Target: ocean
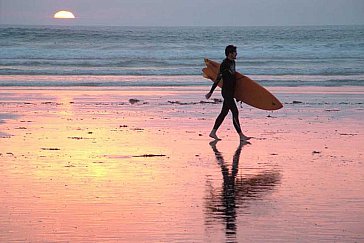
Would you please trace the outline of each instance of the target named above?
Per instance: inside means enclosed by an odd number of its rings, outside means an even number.
[[[312,26],[290,27],[100,27],[22,26],[8,26],[2,25],[0,29],[0,87],[64,87],[83,86],[110,87],[133,86],[191,86],[208,85],[212,84],[201,75],[205,57],[218,61],[224,60],[224,49],[227,44],[235,44],[238,48],[237,70],[266,86],[281,86],[285,87],[310,86],[364,86],[364,26]]]

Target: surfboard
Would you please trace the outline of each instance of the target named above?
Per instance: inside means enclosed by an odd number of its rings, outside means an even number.
[[[240,73],[236,72],[236,88],[234,96],[236,99],[256,108],[264,110],[277,110],[283,107],[282,103],[271,93],[265,88],[253,80],[246,76]],[[214,61],[205,58],[206,67],[202,69],[203,77],[207,78],[214,82],[216,78],[220,68],[220,64]],[[222,87],[223,81],[222,79],[217,86]]]

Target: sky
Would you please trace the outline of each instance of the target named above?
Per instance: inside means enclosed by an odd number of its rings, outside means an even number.
[[[364,0],[0,0],[0,24],[21,25],[94,25],[117,26],[281,26],[304,25],[341,25],[364,24]],[[53,19],[54,13],[60,10],[68,10],[75,14],[76,19]]]

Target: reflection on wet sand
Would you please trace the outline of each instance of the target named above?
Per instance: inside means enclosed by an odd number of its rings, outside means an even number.
[[[217,161],[220,167],[223,178],[223,183],[222,188],[215,189],[211,184],[208,184],[205,206],[206,217],[205,222],[207,227],[217,224],[223,220],[225,227],[225,236],[227,241],[232,242],[236,240],[236,236],[237,228],[236,219],[239,213],[244,214],[244,211],[238,212],[236,211],[240,208],[246,208],[249,201],[255,200],[263,198],[266,193],[272,190],[280,181],[280,174],[276,171],[267,171],[257,174],[252,177],[246,178],[241,177],[237,178],[239,167],[239,162],[240,156],[243,146],[249,144],[249,142],[241,142],[238,146],[233,157],[231,173],[229,173],[229,168],[225,162],[221,152],[217,148],[217,140],[209,142]]]

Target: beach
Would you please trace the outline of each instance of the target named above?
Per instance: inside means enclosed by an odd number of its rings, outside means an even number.
[[[210,101],[203,98],[209,86],[159,87],[3,87],[0,91],[0,166],[2,174],[0,196],[0,241],[55,242],[289,242],[360,242],[364,240],[364,158],[363,154],[364,136],[364,87],[268,87],[282,101],[284,108],[271,112],[256,109],[244,104],[239,108],[241,125],[244,133],[252,138],[249,143],[240,144],[229,114],[218,133],[222,140],[214,143],[208,135],[222,104],[219,92],[215,92]]]

